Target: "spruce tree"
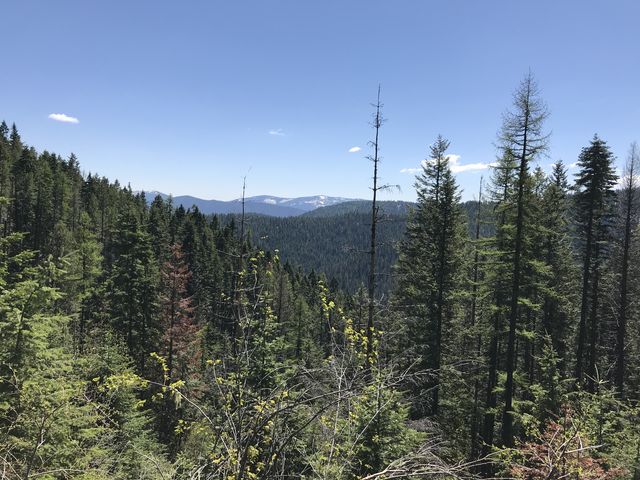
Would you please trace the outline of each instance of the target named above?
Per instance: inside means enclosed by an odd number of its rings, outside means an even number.
[[[90,227],[90,217],[83,211],[80,217],[78,227],[75,232],[75,248],[70,257],[70,275],[72,283],[68,288],[73,294],[72,296],[77,303],[77,312],[74,333],[74,339],[79,353],[83,354],[88,335],[92,326],[91,321],[97,312],[93,311],[92,304],[95,305],[95,297],[102,294],[98,281],[102,274],[102,260],[101,249],[95,234]]]
[[[572,259],[569,217],[569,202],[568,195],[569,187],[565,168],[563,162],[559,161],[554,163],[550,177],[547,181],[541,196],[540,216],[542,229],[540,240],[542,245],[542,256],[540,260],[545,264],[548,271],[546,284],[542,296],[542,316],[541,320],[542,334],[549,337],[553,349],[559,357],[561,364],[559,368],[564,371],[571,341],[568,337],[570,328],[570,320],[574,309],[577,285],[575,281],[576,273]]]
[[[421,358],[420,367],[431,370],[433,379],[421,387],[420,397],[424,397],[427,390],[432,392],[430,400],[425,403],[426,398],[419,398],[418,413],[438,414],[440,379],[440,371],[442,364],[445,325],[451,321],[454,313],[454,301],[453,296],[460,265],[460,252],[462,248],[462,220],[456,183],[449,166],[449,159],[446,153],[450,143],[440,135],[431,147],[430,158],[423,162],[423,171],[416,179],[415,183],[418,199],[416,210],[407,226],[406,238],[402,246],[399,264],[400,287],[398,295],[403,306],[415,322],[413,336],[418,340],[417,351]]]
[[[582,263],[582,282],[580,316],[578,328],[575,376],[578,385],[582,385],[586,374],[588,376],[587,387],[593,391],[597,365],[598,318],[599,312],[600,292],[599,279],[604,261],[609,249],[611,223],[615,198],[613,188],[617,180],[613,165],[614,157],[607,144],[596,135],[588,146],[582,149],[578,162],[580,170],[577,175],[575,188],[577,234],[581,249]]]
[[[513,230],[511,226],[513,217],[513,209],[512,200],[516,186],[515,175],[517,164],[510,150],[505,150],[494,165],[490,188],[490,199],[494,206],[495,235],[487,240],[485,254],[487,258],[484,268],[484,290],[488,292],[489,314],[486,320],[488,335],[486,358],[487,367],[484,410],[481,438],[483,446],[481,456],[487,456],[493,447],[498,399],[498,379],[502,362],[500,347],[508,312],[509,288],[512,273],[511,264]],[[485,465],[484,473],[491,474],[491,465]]]
[[[12,194],[12,175],[13,161],[10,154],[9,131],[7,124],[3,121],[0,125],[0,196],[6,200],[3,204],[0,204],[0,232],[6,236],[9,232],[10,218],[9,213],[8,200]]]
[[[157,344],[160,334],[157,299],[158,269],[154,258],[150,239],[147,233],[143,231],[133,209],[130,207],[119,216],[113,238],[112,252],[114,257],[108,283],[109,297],[109,314],[114,329],[125,343],[140,372],[144,372],[147,358]]]

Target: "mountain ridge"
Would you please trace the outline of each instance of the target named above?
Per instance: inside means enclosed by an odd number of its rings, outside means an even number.
[[[317,195],[298,197],[282,197],[270,195],[259,195],[245,198],[245,212],[280,217],[298,216],[322,208],[334,206],[345,202],[366,201],[357,199],[324,195]],[[236,214],[242,212],[242,198],[227,201],[212,199],[203,199],[188,195],[173,196],[157,191],[138,191],[144,194],[147,203],[151,203],[158,195],[165,200],[171,197],[175,206],[181,205],[185,208],[197,207],[203,214]]]

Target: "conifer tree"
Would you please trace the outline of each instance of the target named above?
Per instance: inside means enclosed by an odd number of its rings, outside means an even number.
[[[166,202],[158,195],[153,200],[149,208],[148,225],[147,229],[151,238],[154,254],[160,266],[170,255],[170,246],[171,242],[175,241],[175,232],[172,232],[171,221],[173,207],[170,200]]]
[[[402,247],[402,252],[399,262],[400,286],[399,294],[402,303],[415,320],[413,336],[419,340],[418,351],[421,358],[421,367],[433,370],[434,380],[421,387],[432,391],[431,404],[419,407],[420,413],[438,414],[439,394],[439,377],[442,364],[443,346],[447,342],[443,338],[443,330],[453,317],[453,293],[456,287],[456,276],[460,266],[460,253],[462,245],[461,226],[462,220],[456,183],[449,167],[449,160],[446,152],[449,146],[449,142],[440,135],[430,149],[430,158],[423,162],[423,171],[416,179],[418,204],[412,219],[407,226],[407,238]]]
[[[576,201],[578,236],[582,252],[582,282],[580,316],[578,328],[575,376],[579,386],[583,384],[585,373],[588,377],[587,386],[590,390],[594,389],[597,364],[598,320],[601,288],[599,282],[603,262],[607,254],[610,241],[610,228],[613,212],[614,192],[613,188],[617,180],[613,167],[613,155],[606,143],[596,135],[588,147],[583,148],[578,161],[580,169],[576,179]]]
[[[9,128],[3,120],[0,126],[0,196],[6,200],[3,204],[0,204],[0,231],[5,236],[9,234],[9,227],[10,217],[9,213],[8,200],[11,196],[13,192],[12,187],[12,158],[10,154],[9,133]]]
[[[47,243],[54,228],[55,222],[54,208],[52,204],[53,194],[53,173],[47,158],[49,156],[46,152],[36,160],[35,189],[33,203],[33,224],[31,228],[30,242],[34,249],[41,252],[46,252],[48,247]]]
[[[113,239],[112,251],[114,256],[113,265],[108,280],[109,300],[109,313],[113,326],[127,345],[129,353],[133,357],[140,372],[144,372],[147,358],[157,344],[160,331],[158,323],[157,290],[158,273],[157,264],[154,259],[150,240],[148,234],[142,230],[134,212],[131,207],[119,216]]]
[[[86,383],[78,374],[75,367],[77,361],[70,350],[66,335],[69,318],[57,311],[56,305],[64,293],[52,286],[63,273],[52,258],[42,259],[37,266],[31,265],[36,252],[24,250],[15,255],[8,253],[11,244],[19,244],[22,234],[16,233],[0,239],[0,468],[5,478],[34,478],[51,476],[51,471],[62,477],[76,476],[79,471],[88,477],[103,478],[100,474],[101,463],[110,455],[104,444],[104,426],[109,420],[87,400]]]
[[[539,91],[533,76],[529,73],[514,94],[512,110],[505,115],[499,139],[501,150],[514,156],[517,168],[516,186],[513,201],[515,211],[511,287],[508,318],[509,326],[506,357],[505,401],[503,413],[502,440],[507,447],[513,444],[513,404],[516,338],[519,316],[519,308],[523,273],[525,242],[527,234],[526,228],[528,219],[527,205],[525,200],[529,170],[529,165],[546,151],[548,137],[543,130],[543,124],[548,115],[546,107],[539,97]]]
[[[163,383],[172,384],[178,380],[186,386],[184,390],[188,396],[192,393],[196,370],[200,368],[201,345],[198,336],[198,326],[194,317],[194,309],[192,303],[192,297],[187,294],[187,284],[191,276],[181,245],[176,243],[172,245],[169,259],[164,262],[161,272],[161,293],[160,297],[162,338],[161,343],[161,351],[163,362]],[[175,433],[178,422],[183,412],[181,407],[170,398],[165,398],[160,412],[159,433],[165,444],[169,445],[172,456],[176,455],[178,446]]]
[[[508,311],[509,287],[511,280],[512,228],[510,227],[513,217],[512,199],[516,188],[515,175],[517,164],[511,152],[506,149],[498,159],[494,167],[491,182],[490,198],[494,206],[495,235],[487,240],[486,251],[487,261],[485,266],[484,279],[490,302],[489,317],[486,321],[488,327],[486,360],[487,366],[483,423],[481,433],[481,438],[483,446],[481,456],[488,456],[494,444],[494,436],[498,399],[498,383],[499,371],[502,366],[500,347]],[[491,466],[486,464],[484,473],[491,473]]]
[[[36,194],[36,171],[37,153],[33,150],[24,148],[20,153],[13,165],[14,191],[12,196],[13,216],[12,224],[16,232],[31,232],[34,226]],[[12,149],[17,149],[15,145],[20,143],[18,136],[17,141],[12,133]],[[32,238],[26,238],[30,246],[34,246]]]
[[[197,326],[194,316],[194,308],[192,304],[192,297],[187,294],[187,284],[192,275],[185,260],[181,245],[176,243],[171,246],[171,256],[164,264],[161,272],[162,280],[161,304],[164,335],[162,339],[163,343],[163,351],[166,355],[168,370],[167,374],[172,381],[188,377],[190,365],[197,365],[197,353],[194,349],[197,345]]]
[[[472,239],[472,245],[473,257],[471,265],[470,282],[468,294],[470,296],[469,315],[469,327],[470,333],[465,340],[470,342],[473,346],[474,354],[474,361],[478,364],[481,360],[483,340],[481,326],[479,322],[480,317],[479,313],[481,301],[480,292],[480,285],[481,273],[480,269],[481,251],[481,224],[483,220],[483,188],[484,178],[481,176],[477,202],[477,209],[475,213],[475,227]],[[470,458],[476,458],[477,454],[479,426],[480,394],[480,379],[479,368],[476,366],[474,374],[473,400],[470,424]]]
[[[542,322],[543,334],[549,335],[553,348],[562,360],[567,356],[569,320],[572,310],[573,289],[576,285],[573,279],[575,274],[571,258],[571,250],[569,226],[568,200],[567,196],[569,187],[564,164],[559,161],[554,163],[551,175],[542,193],[541,204],[541,216],[543,231],[542,239],[543,247],[543,260],[552,273],[544,293],[542,312]]]
[[[72,297],[78,304],[77,320],[74,337],[79,353],[83,354],[87,336],[91,327],[90,322],[94,315],[92,307],[92,297],[102,294],[97,281],[102,276],[102,260],[101,249],[95,234],[90,227],[90,217],[83,211],[80,217],[78,227],[75,232],[75,249],[69,259],[69,271],[73,284],[69,289],[73,293]]]

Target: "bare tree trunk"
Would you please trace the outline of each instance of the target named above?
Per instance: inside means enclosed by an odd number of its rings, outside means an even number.
[[[616,353],[614,371],[614,382],[619,396],[623,396],[624,390],[625,358],[625,349],[628,301],[628,284],[629,260],[632,232],[637,221],[634,217],[637,206],[637,184],[635,177],[638,158],[637,144],[633,143],[631,147],[630,154],[625,173],[624,200],[624,233],[622,249],[622,258],[620,288],[620,300],[616,336]]]
[[[529,115],[527,111],[523,132],[523,137],[518,179],[517,208],[515,243],[513,262],[513,272],[507,348],[505,394],[505,403],[503,413],[502,441],[505,446],[513,446],[513,427],[512,404],[514,389],[513,379],[515,359],[515,344],[518,316],[518,302],[520,293],[521,273],[521,261],[524,231],[524,191],[527,172],[527,142]]]
[[[243,179],[241,206],[240,239],[239,237],[240,247],[239,257],[236,260],[236,266],[232,276],[232,292],[234,300],[233,303],[233,315],[232,336],[233,352],[237,354],[237,343],[240,332],[240,325],[242,317],[242,303],[241,282],[239,282],[240,274],[244,266],[245,244],[245,205],[246,183],[246,175]]]
[[[576,365],[575,376],[577,385],[582,385],[584,367],[583,363],[585,342],[587,330],[586,322],[589,309],[589,279],[591,272],[591,261],[593,245],[593,205],[591,207],[586,233],[586,244],[583,262],[582,275],[581,307],[579,329],[577,343]]]
[[[500,308],[496,308],[493,314],[493,323],[488,355],[489,369],[487,379],[485,410],[481,437],[483,444],[481,456],[485,457],[490,454],[494,441],[495,417],[495,409],[497,405],[497,396],[495,390],[497,383],[497,377],[499,350],[500,320]],[[496,307],[502,307],[504,304],[504,299],[502,295],[503,289],[498,283],[495,289],[495,303]],[[490,476],[493,472],[493,466],[489,463],[482,467],[482,473],[486,476]],[[508,197],[508,186],[505,181],[502,194],[502,201],[506,201]],[[504,224],[507,215],[503,211],[501,215],[500,224]]]
[[[588,392],[595,393],[595,378],[597,375],[597,346],[599,334],[598,316],[599,302],[599,282],[600,278],[599,257],[599,248],[596,244],[595,253],[593,275],[591,306],[589,318],[588,333],[589,348],[587,360],[587,368],[586,373],[588,377],[586,383],[586,388]]]
[[[368,290],[368,311],[367,334],[367,356],[370,362],[372,361],[373,343],[375,304],[376,264],[376,231],[378,219],[377,193],[378,188],[379,142],[379,131],[382,124],[380,97],[380,85],[377,94],[376,112],[374,118],[375,139],[373,143],[374,152],[371,160],[374,166],[373,176],[371,222],[369,261]]]
[[[482,437],[483,445],[481,457],[487,457],[491,452],[492,447],[494,443],[495,413],[497,402],[495,388],[497,381],[498,355],[498,338],[500,327],[500,314],[495,311],[492,336],[489,351],[489,369],[487,381],[485,410]],[[483,467],[483,473],[488,476],[492,474],[493,468],[489,463]]]
[[[477,304],[477,296],[479,272],[479,250],[478,243],[480,236],[480,224],[481,216],[482,194],[483,179],[481,176],[480,183],[478,201],[478,205],[476,215],[476,225],[474,239],[475,243],[474,248],[473,279],[471,301],[470,323],[472,329],[476,326]],[[472,459],[476,457],[477,453],[478,419],[479,399],[480,381],[476,373],[474,383],[473,407],[471,421],[470,438],[471,450],[470,454]],[[481,354],[481,337],[479,333],[476,337],[476,358],[479,358]]]
[[[434,377],[432,414],[437,416],[439,404],[439,393],[441,358],[441,351],[443,315],[444,291],[445,263],[446,263],[445,252],[446,230],[448,222],[448,217],[444,215],[444,218],[440,218],[438,245],[437,295],[436,298],[436,329],[434,343]],[[438,159],[438,164],[436,176],[435,195],[436,210],[440,211],[439,199],[442,168]]]

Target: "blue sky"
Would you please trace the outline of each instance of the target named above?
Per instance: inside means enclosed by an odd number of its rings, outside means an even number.
[[[104,2],[40,0],[6,2],[3,6],[3,50],[0,80],[0,118],[16,123],[27,143],[65,156],[74,151],[85,171],[98,172],[136,188],[222,199],[238,198],[245,173],[249,193],[294,196],[317,194],[369,198],[370,165],[364,158],[372,133],[369,123],[378,82],[381,86],[386,122],[381,132],[383,181],[401,186],[402,192],[385,195],[389,199],[414,199],[413,175],[401,171],[418,167],[438,133],[451,140],[450,154],[460,155],[456,165],[478,167],[456,173],[465,199],[474,197],[480,176],[489,172],[478,168],[494,160],[496,134],[515,87],[530,68],[536,77],[551,114],[546,126],[552,132],[549,158],[541,160],[544,167],[559,157],[570,165],[596,132],[607,141],[622,164],[632,141],[640,139],[640,29],[640,1],[599,1],[377,0],[345,1],[114,1]],[[78,124],[49,119],[49,114],[63,114],[78,119]]]

